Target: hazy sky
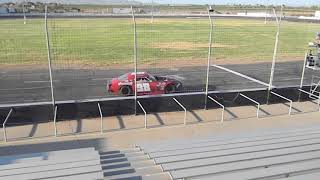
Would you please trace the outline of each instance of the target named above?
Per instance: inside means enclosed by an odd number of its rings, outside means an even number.
[[[320,7],[320,0],[155,0],[153,1],[157,3],[174,4],[282,4],[298,6],[302,6],[319,5]],[[151,2],[151,0],[139,0],[142,2]]]

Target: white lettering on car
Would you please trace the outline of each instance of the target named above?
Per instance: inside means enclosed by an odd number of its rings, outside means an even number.
[[[149,83],[138,83],[137,86],[137,92],[150,92],[151,90]]]

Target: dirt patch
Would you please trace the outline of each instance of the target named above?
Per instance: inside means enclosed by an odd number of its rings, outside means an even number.
[[[138,69],[157,68],[168,68],[169,65],[171,69],[172,68],[192,67],[199,66],[207,66],[207,58],[191,58],[175,59],[171,58],[171,59],[148,60],[140,62],[138,65]],[[57,64],[53,64],[52,67],[54,70],[57,69],[99,69],[103,70],[114,69],[134,69],[133,61],[128,62],[124,62],[112,64],[106,64],[84,63],[86,62],[81,63],[80,61],[74,61],[79,63]],[[267,60],[243,59],[217,58],[219,59],[213,57],[211,63],[212,64],[224,65],[231,64],[246,64],[271,63],[273,59]],[[42,69],[48,69],[48,64],[30,64],[12,65],[0,64],[0,71],[21,70],[25,70],[29,71]],[[299,61],[303,61],[303,58],[299,57],[292,57],[280,56],[277,61],[278,63],[283,62]]]
[[[202,43],[184,42],[173,42],[169,43],[159,43],[151,45],[152,48],[168,49],[183,50],[195,50],[201,48],[208,48],[208,43]],[[212,45],[213,48],[238,48],[238,46],[215,43],[215,44]]]

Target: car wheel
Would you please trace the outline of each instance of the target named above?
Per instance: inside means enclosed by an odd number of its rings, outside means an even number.
[[[175,86],[173,84],[169,84],[171,85],[166,86],[165,91],[166,94],[174,93],[175,91]]]
[[[124,96],[128,96],[131,95],[132,91],[131,87],[127,86],[122,86],[120,89],[120,94]]]

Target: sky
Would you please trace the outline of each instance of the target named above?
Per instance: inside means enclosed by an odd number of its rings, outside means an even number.
[[[320,0],[155,0],[153,1],[157,3],[172,4],[275,4],[281,5],[282,4],[293,6],[304,6],[319,5],[320,7]],[[144,3],[152,1],[150,0],[139,0],[140,2],[144,2]]]

